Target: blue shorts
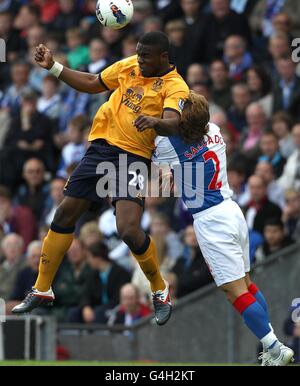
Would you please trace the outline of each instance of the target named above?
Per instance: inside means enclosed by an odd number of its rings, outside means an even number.
[[[94,202],[100,202],[105,198],[110,197],[113,205],[120,200],[128,200],[136,202],[144,208],[144,205],[150,160],[135,154],[127,152],[117,147],[110,145],[103,139],[99,139],[92,142],[85,155],[70,177],[66,184],[64,191],[65,196],[84,199]]]

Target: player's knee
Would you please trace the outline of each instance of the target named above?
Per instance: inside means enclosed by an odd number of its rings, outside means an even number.
[[[67,206],[61,205],[57,208],[57,209],[54,216],[53,223],[58,226],[62,228],[69,228],[75,226],[76,220],[78,220],[74,218],[74,210],[73,213]]]
[[[137,224],[133,223],[127,223],[123,222],[118,224],[118,230],[120,238],[126,243],[128,247],[132,250],[136,249],[136,235],[140,229],[140,228]]]

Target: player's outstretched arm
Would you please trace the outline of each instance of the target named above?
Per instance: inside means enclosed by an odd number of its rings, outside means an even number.
[[[63,81],[70,86],[78,91],[87,93],[94,94],[102,92],[106,90],[99,80],[98,75],[91,74],[72,70],[64,66],[63,69],[58,78]],[[45,45],[41,44],[36,48],[35,58],[36,62],[43,68],[49,70],[54,67],[55,62],[52,53]]]
[[[147,116],[142,115],[138,117],[134,123],[135,126],[140,133],[148,129],[154,129],[158,135],[163,136],[172,136],[178,134],[179,130],[180,119],[180,115],[176,111],[170,110],[165,110],[163,114],[163,118],[161,119],[153,117]]]

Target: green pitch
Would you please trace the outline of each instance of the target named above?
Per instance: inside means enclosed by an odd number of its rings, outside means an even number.
[[[0,361],[0,366],[94,366],[92,367],[99,366],[131,366],[237,366],[232,364],[218,364],[184,363],[160,363],[152,362],[154,363],[144,362],[99,362],[93,361],[89,362],[79,361],[69,361],[63,362],[55,361],[51,362],[37,361]],[[237,365],[242,366],[244,365]]]

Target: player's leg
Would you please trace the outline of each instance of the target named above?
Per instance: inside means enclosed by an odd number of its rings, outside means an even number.
[[[246,325],[249,329],[261,342],[264,348],[264,352],[261,358],[264,366],[282,366],[286,365],[292,361],[294,354],[292,350],[280,343],[269,322],[269,316],[267,311],[254,296],[249,290],[250,278],[248,274],[247,277],[241,279],[221,286],[221,288],[225,293],[228,299],[234,307],[242,316]]]
[[[56,211],[54,218],[49,231],[43,242],[42,251],[39,268],[39,274],[36,282],[34,286],[38,291],[43,292],[48,291],[64,256],[73,242],[76,222],[80,218],[82,214],[86,212],[90,206],[90,201],[84,199],[69,197],[65,197],[61,204]]]
[[[269,312],[267,303],[265,298],[263,294],[260,290],[252,281],[249,273],[247,273],[246,276],[246,282],[248,290],[256,299],[264,309],[267,312],[269,320],[270,320],[269,316]]]
[[[80,216],[90,207],[90,201],[84,199],[69,197],[65,197],[61,204],[57,210],[51,227],[43,243],[40,261],[38,278],[32,290],[21,304],[15,307],[12,312],[16,314],[28,313],[38,306],[50,304],[54,301],[54,295],[51,289],[51,285],[64,256],[72,243],[74,236],[75,225]]]
[[[161,325],[165,324],[170,317],[172,308],[169,296],[168,286],[166,284],[160,273],[159,265],[155,243],[153,241],[141,228],[141,219],[143,212],[143,206],[133,200],[119,200],[115,202],[116,212],[117,226],[120,237],[128,246],[133,254],[150,283],[153,295],[153,299],[157,323]]]

